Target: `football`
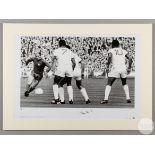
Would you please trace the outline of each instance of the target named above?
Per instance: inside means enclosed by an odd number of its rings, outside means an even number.
[[[43,89],[42,88],[38,88],[35,90],[35,94],[43,94]]]

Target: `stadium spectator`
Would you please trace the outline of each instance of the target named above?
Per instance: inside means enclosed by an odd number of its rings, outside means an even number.
[[[103,73],[105,69],[107,60],[108,52],[109,49],[111,49],[111,44],[112,40],[117,39],[120,43],[121,47],[129,52],[129,54],[132,58],[133,61],[132,66],[132,71],[135,71],[135,38],[133,37],[71,37],[73,36],[68,37],[64,37],[52,36],[54,37],[46,36],[22,36],[21,39],[21,64],[22,76],[26,76],[27,71],[25,68],[24,70],[26,60],[29,58],[34,56],[34,52],[41,48],[42,52],[42,58],[46,60],[50,65],[51,63],[51,54],[52,56],[54,50],[58,48],[58,40],[63,39],[66,41],[67,45],[69,45],[74,53],[78,53],[78,54],[83,61],[86,67],[87,66],[88,68],[88,74],[99,75],[99,73]],[[28,66],[28,70],[30,71],[31,71],[33,67],[32,63],[31,62]]]

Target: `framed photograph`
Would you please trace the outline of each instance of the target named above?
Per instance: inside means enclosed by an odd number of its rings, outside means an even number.
[[[148,129],[147,123],[152,120],[152,24],[60,24],[42,24],[4,23],[3,26],[3,130],[139,130]]]

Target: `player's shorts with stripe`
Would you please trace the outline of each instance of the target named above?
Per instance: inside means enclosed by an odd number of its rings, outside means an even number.
[[[112,67],[109,73],[108,72],[108,77],[122,78],[126,78],[127,76],[127,72],[126,67],[121,68],[123,67]]]
[[[73,77],[73,71],[72,66],[68,65],[64,66],[66,65],[59,67],[58,66],[55,72],[55,75],[62,77],[66,77],[65,76],[69,77]]]

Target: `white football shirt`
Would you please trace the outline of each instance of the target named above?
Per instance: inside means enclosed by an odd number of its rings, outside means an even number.
[[[57,65],[58,67],[62,67],[67,65],[72,66],[72,64],[71,59],[74,58],[74,55],[72,51],[67,48],[64,47],[62,48],[63,47],[56,49],[53,54],[53,56],[55,56],[57,60]]]
[[[127,51],[121,48],[113,48],[111,49],[107,52],[112,54],[112,65],[115,67],[123,68],[126,67],[125,61],[126,59],[125,55],[128,53]]]

